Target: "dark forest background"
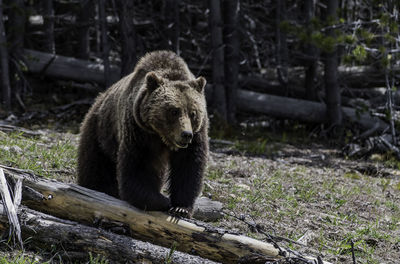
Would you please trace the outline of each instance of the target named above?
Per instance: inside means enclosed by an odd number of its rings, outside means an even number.
[[[396,88],[398,83],[399,61],[398,1],[331,0],[325,1],[304,1],[204,0],[186,1],[182,0],[148,1],[97,0],[67,1],[60,0],[50,1],[0,0],[1,116],[6,119],[12,112],[15,117],[24,117],[37,97],[42,98],[48,96],[58,105],[73,104],[91,104],[83,98],[91,98],[120,78],[132,71],[137,60],[147,52],[160,49],[173,50],[184,58],[195,75],[203,75],[208,79],[207,98],[211,115],[222,127],[235,126],[242,117],[267,116],[282,120],[287,119],[309,124],[323,124],[318,128],[322,134],[334,138],[341,138],[348,133],[361,139],[378,134],[377,142],[387,150],[398,153],[396,128],[399,93]]]

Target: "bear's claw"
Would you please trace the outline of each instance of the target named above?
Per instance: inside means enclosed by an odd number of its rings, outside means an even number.
[[[187,208],[179,207],[171,207],[168,211],[169,214],[174,216],[181,217],[189,218],[191,216],[190,212]]]

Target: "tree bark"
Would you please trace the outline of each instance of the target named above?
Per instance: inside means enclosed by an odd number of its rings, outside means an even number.
[[[133,20],[134,1],[117,0],[116,2],[119,19],[119,24],[121,44],[121,78],[131,73],[133,70],[137,60],[136,55],[136,46],[135,39],[136,35]]]
[[[0,82],[2,90],[2,102],[6,110],[10,110],[11,108],[11,89],[9,75],[9,64],[7,45],[7,41],[5,29],[3,21],[4,21],[3,16],[3,2],[4,1],[0,0],[0,66],[1,78]]]
[[[316,82],[318,65],[317,64],[317,50],[315,46],[311,44],[306,44],[306,48],[305,53],[307,57],[306,59],[306,63],[305,67],[306,71],[305,76],[305,91],[306,99],[313,101],[317,101],[317,94],[315,82]],[[308,38],[312,39],[311,38],[311,20],[314,16],[314,0],[304,0],[304,8],[305,22],[307,30]]]
[[[164,264],[171,249],[136,240],[123,235],[119,235],[105,230],[101,228],[95,228],[80,224],[76,222],[62,219],[53,216],[38,212],[22,206],[18,211],[18,214],[21,225],[22,240],[30,242],[25,244],[25,248],[41,252],[44,250],[51,252],[57,251],[59,256],[66,262],[79,263],[89,261],[90,253],[94,256],[98,255],[104,257],[112,263],[142,263],[146,261],[153,263]],[[211,264],[215,262],[198,257],[175,251],[170,258],[171,263],[207,263]],[[3,205],[0,203],[0,232],[7,231],[8,222]]]
[[[166,49],[172,50],[179,55],[180,53],[180,44],[179,40],[180,30],[180,14],[179,10],[180,0],[166,0],[163,12],[164,12],[164,19],[165,24],[164,24],[166,36],[164,45]]]
[[[227,121],[226,94],[224,84],[224,54],[223,35],[222,26],[223,26],[221,14],[221,0],[208,0],[210,12],[209,17],[209,23],[211,34],[212,58],[212,82],[214,86],[213,92],[212,105],[216,112],[223,121]]]
[[[53,0],[45,0],[44,2],[43,0],[44,22],[44,28],[45,38],[44,47],[44,51],[54,54],[55,54],[56,50],[55,49],[54,26],[54,17]]]
[[[26,84],[24,81],[22,69],[21,65],[23,64],[23,52],[25,31],[26,15],[26,11],[25,7],[24,0],[14,0],[12,7],[10,11],[9,23],[10,27],[9,33],[10,45],[10,64],[9,62],[11,77],[10,84],[13,89],[12,97],[17,99],[21,107],[25,110],[25,106],[22,101],[21,97],[26,91]]]
[[[111,227],[119,227],[132,237],[170,248],[174,244],[178,250],[223,263],[236,263],[242,260],[257,257],[264,262],[281,259],[289,254],[285,249],[277,248],[272,244],[229,232],[198,221],[190,220],[190,222],[180,218],[173,217],[161,212],[145,212],[137,209],[125,202],[104,194],[72,184],[66,184],[41,178],[18,170],[8,168],[4,170],[9,183],[15,182],[19,179],[23,180],[22,193],[22,204],[30,208],[44,213],[89,225],[103,223]]]
[[[276,3],[276,51],[277,71],[278,79],[287,95],[289,93],[288,88],[288,54],[287,41],[286,32],[281,30],[281,23],[286,21],[287,17],[286,10],[286,0],[277,0]]]
[[[80,2],[80,8],[79,13],[77,17],[78,29],[78,52],[77,58],[88,60],[90,55],[90,21],[93,20],[94,9],[94,5],[93,0],[84,0]]]
[[[224,0],[224,20],[225,26],[224,31],[225,55],[224,53],[225,63],[224,67],[225,71],[225,89],[226,93],[227,113],[227,118],[229,123],[233,125],[236,121],[235,114],[236,116],[236,105],[238,85],[239,67],[239,44],[238,31],[237,33],[240,6],[239,5],[239,0]]]
[[[108,41],[107,22],[106,17],[106,13],[105,8],[106,4],[105,0],[98,0],[99,16],[101,31],[101,36],[102,52],[104,71],[104,80],[105,88],[109,87],[111,83],[110,78],[110,72],[109,53],[110,49]]]
[[[328,51],[325,56],[325,74],[324,72],[325,84],[326,100],[328,121],[331,128],[335,128],[336,127],[340,128],[342,124],[341,99],[339,86],[338,81],[338,56],[337,47],[335,43],[332,51]],[[337,16],[336,14],[338,7],[338,0],[328,0],[327,7],[327,18],[336,21]],[[327,33],[328,37],[332,37],[336,42],[336,37],[333,29],[329,29]]]

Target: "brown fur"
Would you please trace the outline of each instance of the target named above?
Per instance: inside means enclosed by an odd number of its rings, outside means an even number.
[[[186,208],[191,211],[195,200],[200,191],[208,154],[208,139],[207,135],[208,123],[204,93],[205,79],[201,77],[195,79],[182,58],[170,51],[156,51],[145,55],[137,64],[133,73],[123,78],[99,96],[87,114],[82,124],[78,158],[78,183],[83,186],[101,191],[127,201],[139,208],[150,210],[166,210],[172,207]],[[170,197],[163,196],[160,191],[167,178],[168,180]]]

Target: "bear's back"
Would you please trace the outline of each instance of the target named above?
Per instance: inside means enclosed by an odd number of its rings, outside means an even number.
[[[189,80],[194,79],[194,75],[190,71],[187,65],[184,60],[172,51],[164,51],[154,51],[146,54],[140,59],[135,68],[134,73],[138,79],[144,78],[145,74],[149,72],[154,72],[161,77],[171,80]]]

